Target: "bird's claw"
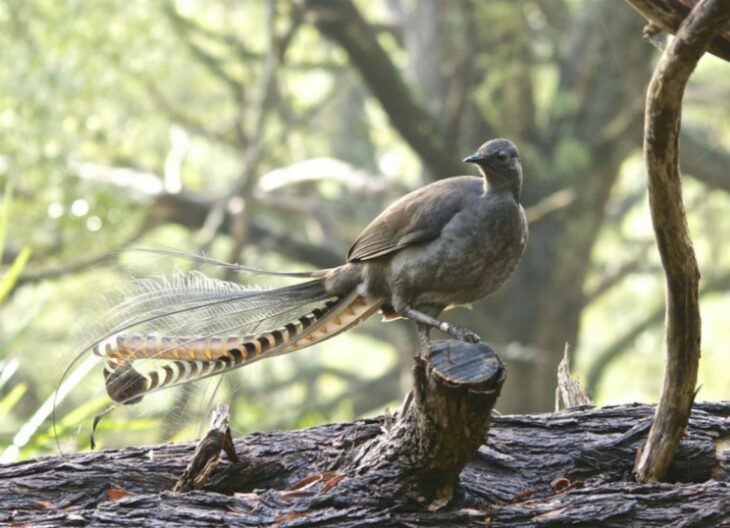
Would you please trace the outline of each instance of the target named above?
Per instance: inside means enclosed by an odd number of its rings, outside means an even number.
[[[464,337],[464,341],[474,344],[478,343],[482,340],[481,339],[479,335],[473,332],[469,331],[467,331]]]
[[[442,322],[438,328],[442,331],[459,340],[474,344],[480,342],[481,340],[480,336],[473,332],[465,328],[451,324],[447,322]]]
[[[453,331],[452,335],[457,339],[470,343],[475,344],[481,342],[481,337],[477,334],[465,328],[456,326],[452,327]]]

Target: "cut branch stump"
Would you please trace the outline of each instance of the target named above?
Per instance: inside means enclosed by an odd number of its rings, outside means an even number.
[[[447,505],[462,470],[473,457],[487,434],[490,416],[505,377],[504,365],[493,350],[483,343],[471,344],[458,341],[441,341],[432,343],[427,357],[417,357],[414,370],[415,384],[413,401],[407,400],[400,412],[397,421],[383,433],[362,447],[348,466],[348,471],[365,478],[373,477],[381,483],[386,475],[392,482],[387,486],[396,492],[430,505],[431,510]]]

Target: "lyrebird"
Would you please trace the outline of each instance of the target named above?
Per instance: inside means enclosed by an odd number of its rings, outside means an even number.
[[[519,263],[525,248],[528,232],[524,211],[519,203],[522,185],[522,167],[516,146],[507,139],[494,139],[481,146],[476,153],[463,160],[477,165],[483,177],[460,176],[440,180],[406,195],[387,208],[367,226],[350,248],[345,265],[330,269],[285,275],[309,279],[298,284],[269,290],[251,290],[234,283],[212,279],[198,272],[136,282],[126,298],[110,311],[111,328],[93,344],[93,352],[107,360],[105,371],[107,393],[117,403],[134,403],[152,391],[222,373],[264,358],[292,352],[337,335],[380,310],[386,319],[404,317],[416,321],[423,344],[428,342],[430,328],[435,327],[457,338],[473,341],[480,339],[473,332],[438,319],[446,308],[479,300],[499,288]],[[134,368],[135,361],[160,360],[160,364],[146,373]],[[198,260],[244,270],[248,268],[195,256]]]

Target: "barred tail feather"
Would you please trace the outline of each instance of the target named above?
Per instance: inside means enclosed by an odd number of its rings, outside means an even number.
[[[176,274],[170,279],[149,279],[133,283],[133,290],[120,292],[121,301],[105,315],[104,328],[97,332],[103,336],[90,347],[97,356],[123,359],[139,355],[137,351],[146,351],[149,357],[153,357],[153,348],[158,353],[175,348],[149,340],[149,335],[143,338],[141,334],[125,334],[129,330],[152,331],[152,335],[175,336],[182,333],[206,335],[225,335],[225,331],[233,329],[244,334],[253,333],[264,322],[273,326],[290,319],[289,311],[306,312],[309,305],[333,299],[333,295],[327,293],[319,279],[271,290],[248,290],[237,284],[208,278],[197,271],[186,274]]]
[[[231,338],[194,338],[167,351],[159,351],[165,338],[159,338],[135,341],[138,346],[119,346],[120,341],[116,339],[116,347],[101,348],[107,353],[99,354],[110,358],[105,368],[107,391],[111,399],[118,403],[130,404],[139,402],[144,395],[177,385],[221,374],[262,359],[292,352],[309,346],[334,336],[350,328],[371,315],[380,308],[380,302],[368,302],[353,291],[347,296],[328,302],[321,308],[316,308],[303,316],[287,323],[277,329],[250,336]],[[147,373],[142,373],[133,368],[133,360],[145,360],[151,358],[171,361]]]

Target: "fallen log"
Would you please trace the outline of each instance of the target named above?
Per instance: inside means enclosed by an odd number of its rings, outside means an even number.
[[[544,415],[498,416],[487,419],[504,375],[501,363],[484,344],[470,345],[449,342],[436,345],[426,358],[417,358],[414,398],[393,416],[295,431],[255,433],[234,441],[239,463],[222,457],[199,491],[170,492],[196,450],[195,444],[149,446],[45,458],[0,466],[0,523],[22,526],[238,526],[483,526],[504,527],[561,526],[730,526],[730,402],[695,404],[689,424],[665,483],[638,484],[631,478],[637,449],[645,442],[654,411],[653,406],[637,404],[596,409],[586,406]]]

